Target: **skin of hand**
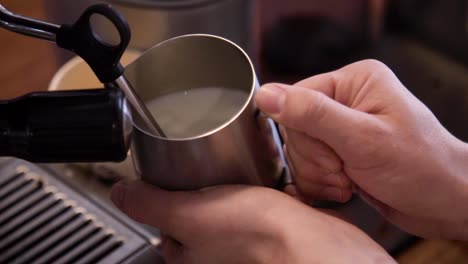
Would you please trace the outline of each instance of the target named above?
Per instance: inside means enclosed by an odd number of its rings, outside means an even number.
[[[169,192],[138,181],[117,183],[112,190],[111,198],[118,208],[136,221],[159,228],[164,235],[161,252],[168,264],[179,263],[201,263],[205,264],[216,263],[262,263],[275,264],[292,263],[296,264],[331,263],[396,263],[393,259],[378,245],[356,227],[338,218],[316,210],[281,192],[267,188],[237,185],[213,187],[198,191],[182,192]]]
[[[438,121],[431,111],[406,89],[388,67],[378,61],[368,60],[352,64],[334,72],[311,77],[292,86],[280,84],[268,84],[261,88],[256,98],[256,102],[261,110],[280,124],[285,143],[285,152],[299,192],[307,200],[311,199],[332,200],[344,202],[351,198],[353,189],[366,201],[373,206],[392,222],[409,232],[421,236],[468,240],[468,152],[466,144],[453,137]]]

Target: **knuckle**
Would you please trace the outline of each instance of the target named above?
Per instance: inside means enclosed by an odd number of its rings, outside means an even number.
[[[388,70],[388,66],[387,66],[382,62],[378,60],[372,59],[367,59],[356,63],[360,66],[362,67],[373,71],[376,70]]]
[[[355,76],[359,76],[363,79],[360,81],[364,84],[366,81],[373,80],[379,80],[383,78],[387,78],[394,75],[388,66],[381,62],[377,60],[373,59],[366,59],[368,60],[363,60],[350,65],[349,67],[345,67],[343,71],[351,74]]]
[[[385,123],[380,121],[381,120],[376,120],[372,118],[371,120],[367,119],[365,124],[361,126],[362,131],[361,131],[363,135],[367,137],[375,140],[379,139],[383,139],[387,138],[393,134],[393,130],[392,127]]]
[[[302,117],[297,120],[297,125],[301,127],[307,126],[311,123],[309,122],[318,123],[322,122],[325,117],[326,113],[325,104],[327,99],[325,95],[321,93],[315,92],[317,93],[313,93],[313,100],[311,100],[305,104],[305,107],[301,115],[301,116]]]
[[[320,93],[314,93],[314,100],[310,103],[309,103],[305,114],[310,117],[315,117],[315,119],[322,118],[325,114],[325,106],[324,108],[326,97],[324,94]]]
[[[374,156],[372,157],[378,156],[381,151],[384,144],[393,136],[394,132],[392,128],[388,125],[382,122],[375,122],[367,120],[364,124],[360,125],[358,129],[359,131],[358,135],[361,139],[360,142],[363,142],[362,147],[358,150],[364,155]]]
[[[320,173],[318,169],[310,164],[303,164],[296,169],[296,171],[297,175],[293,175],[298,179],[302,179],[311,183],[315,183],[320,181]]]

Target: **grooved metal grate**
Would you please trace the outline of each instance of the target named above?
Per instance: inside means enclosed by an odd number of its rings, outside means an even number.
[[[128,228],[112,216],[103,211],[99,206],[84,198],[74,190],[65,184],[34,165],[19,161],[6,166],[2,166],[0,170],[0,263],[39,263],[120,263],[142,248],[149,245],[149,240],[145,240],[141,235]]]

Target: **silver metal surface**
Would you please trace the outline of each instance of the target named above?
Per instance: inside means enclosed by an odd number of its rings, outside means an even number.
[[[186,34],[203,33],[212,34],[224,37],[236,43],[246,50],[250,51],[249,42],[251,27],[251,10],[253,1],[249,0],[216,0],[207,1],[190,1],[114,1],[114,5],[123,13],[130,22],[133,34],[133,39],[131,45],[136,48],[147,49],[160,42],[170,38]]]
[[[141,100],[138,95],[135,91],[132,86],[127,80],[123,74],[112,83],[124,92],[125,96],[135,112],[139,116],[134,116],[134,118],[141,118],[142,122],[145,127],[143,128],[151,134],[161,137],[165,137],[164,133],[144,104]]]
[[[123,104],[122,112],[123,116],[122,115],[123,120],[122,125],[123,123],[123,129],[124,143],[127,148],[131,145],[133,133],[133,120],[130,108],[129,107],[128,102],[126,99]]]
[[[253,5],[255,1],[249,0],[181,0],[177,1],[157,0],[106,0],[115,8],[121,12],[128,21],[132,31],[132,37],[130,48],[146,50],[163,41],[173,37],[188,34],[203,33],[221,36],[230,40],[241,46],[244,50],[251,51],[252,31]],[[91,4],[103,1],[91,0],[45,0],[49,5],[49,10],[57,21],[72,23],[85,8]],[[96,26],[104,30],[95,29],[99,32],[106,32],[106,25],[101,24]]]
[[[158,255],[156,247],[160,242],[160,238],[155,234],[149,232],[116,210],[109,202],[98,198],[96,191],[104,188],[103,192],[108,196],[108,190],[104,186],[88,185],[81,185],[84,181],[89,181],[91,177],[79,174],[68,169],[59,171],[47,166],[38,166],[18,159],[11,159],[1,164],[0,170],[0,212],[0,263],[139,263],[163,263]]]
[[[216,36],[196,34],[179,37],[162,43],[147,52],[127,67],[125,75],[138,93],[141,99],[146,102],[170,93],[205,87],[222,87],[246,92],[248,96],[243,105],[239,105],[239,112],[223,125],[203,135],[186,139],[172,140],[149,135],[137,127],[134,132],[134,141],[132,147],[132,154],[137,171],[145,181],[170,190],[189,190],[223,184],[248,184],[272,187],[277,185],[285,166],[278,133],[271,119],[259,118],[258,111],[252,100],[258,85],[252,63],[245,52],[232,42]]]
[[[24,17],[13,13],[8,10],[1,5],[0,6],[0,27],[4,28],[10,31],[25,35],[54,42],[56,41],[56,35],[55,33],[61,26],[49,23]],[[17,23],[13,23],[6,21],[6,17],[14,18],[16,20],[22,22],[27,22],[23,24]],[[39,27],[33,27],[28,25],[36,25]]]

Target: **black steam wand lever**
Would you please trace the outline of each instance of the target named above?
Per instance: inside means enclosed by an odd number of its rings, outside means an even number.
[[[133,109],[139,116],[150,131],[152,133],[157,136],[165,137],[164,133],[124,75],[124,68],[119,62],[130,41],[131,37],[130,27],[123,16],[106,4],[97,4],[88,8],[73,25],[57,25],[17,15],[9,11],[0,4],[0,26],[8,30],[28,36],[56,42],[58,46],[73,52],[78,55],[86,61],[100,81],[107,86],[116,87],[122,90]],[[116,28],[119,34],[120,40],[119,44],[115,45],[111,45],[101,40],[99,36],[93,29],[91,19],[93,15],[101,15],[108,19]]]

